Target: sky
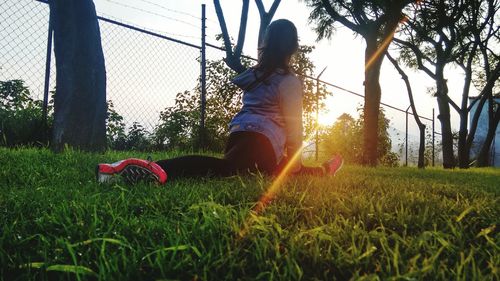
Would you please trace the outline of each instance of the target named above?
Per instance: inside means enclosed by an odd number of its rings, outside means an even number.
[[[362,37],[354,35],[352,31],[344,27],[340,27],[330,39],[317,40],[317,36],[313,30],[314,24],[309,23],[308,18],[310,10],[304,2],[296,0],[282,0],[274,19],[286,18],[294,22],[298,30],[301,44],[312,45],[316,48],[310,56],[317,69],[316,74],[326,67],[321,79],[344,88],[363,94],[364,68],[364,42]],[[107,15],[148,28],[166,33],[173,37],[199,45],[200,41],[200,29],[201,5],[206,3],[207,31],[207,42],[219,45],[214,38],[215,34],[221,33],[212,1],[198,0],[123,0],[119,2],[114,0],[94,0],[98,14]],[[403,81],[387,59],[383,63],[380,80],[382,91],[382,102],[405,110],[409,106],[409,102]],[[432,108],[438,107],[435,100],[428,92],[434,85],[432,80],[422,73],[407,69],[413,88],[417,109],[420,115],[432,118]],[[320,114],[320,122],[324,124],[331,124],[343,111],[356,116],[356,110],[362,103],[362,99],[335,89],[331,89],[332,95],[326,102],[329,112]],[[258,11],[254,1],[250,1],[250,6],[245,44],[243,52],[255,58],[259,23]],[[241,9],[241,1],[231,0],[220,0],[223,9],[230,36],[236,39],[238,32]],[[463,76],[457,69],[447,68],[447,75],[450,91],[450,95],[455,101],[459,101]],[[385,110],[391,120],[392,126],[404,131],[405,114],[390,109]],[[271,5],[272,1],[264,0],[264,5],[268,10]],[[457,114],[453,114],[452,123],[458,124]],[[416,126],[410,126],[411,133],[416,135]],[[412,118],[409,123],[414,123]]]

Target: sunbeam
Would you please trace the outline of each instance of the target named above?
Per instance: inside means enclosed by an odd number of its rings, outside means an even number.
[[[409,20],[408,19],[405,15],[400,21],[382,42],[375,52],[368,60],[365,65],[365,71],[369,68],[370,68],[374,61],[378,59],[380,56],[384,54],[387,49],[388,45],[392,42],[395,33],[400,24],[402,24]],[[418,3],[420,1],[417,1],[417,5]]]
[[[306,139],[301,147],[295,153],[273,181],[269,188],[265,192],[259,199],[257,203],[252,210],[253,214],[258,215],[264,211],[266,207],[270,204],[275,197],[284,182],[288,177],[290,173],[290,169],[292,168],[292,164],[300,157],[305,146],[303,145],[312,140],[312,135]],[[242,238],[247,234],[249,225],[249,221],[252,216],[250,216],[245,222],[242,228],[239,233],[239,237]]]

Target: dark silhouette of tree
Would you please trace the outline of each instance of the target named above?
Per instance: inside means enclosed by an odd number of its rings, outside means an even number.
[[[106,75],[99,28],[94,3],[90,0],[50,0],[50,9],[52,24],[54,31],[54,48],[57,72],[55,101],[54,101],[53,146],[54,151],[62,151],[66,144],[75,148],[90,151],[103,151],[106,147]]]
[[[410,3],[415,1],[404,0],[386,1],[364,1],[358,0],[346,1],[316,0],[304,0],[313,9],[308,19],[316,24],[315,29],[318,35],[318,39],[330,38],[335,29],[335,24],[339,23],[363,37],[366,43],[365,56],[365,97],[363,114],[365,118],[363,140],[363,164],[372,166],[377,164],[378,130],[378,119],[380,107],[381,91],[379,82],[380,70],[384,55],[393,37],[398,24],[404,18],[402,10]]]
[[[460,129],[458,135],[458,153],[459,165],[462,169],[469,167],[469,155],[477,124],[477,120],[471,124],[471,131],[468,135],[468,115],[472,105],[468,106],[470,86],[472,81],[474,68],[481,59],[481,52],[488,52],[487,42],[494,36],[495,30],[498,34],[498,24],[495,28],[493,18],[498,8],[498,1],[484,0],[479,1],[475,0],[431,1],[420,1],[410,6],[407,23],[400,33],[402,37],[393,39],[402,49],[399,57],[408,65],[420,69],[435,81],[436,85],[435,96],[437,100],[439,111],[438,118],[441,124],[443,160],[443,168],[452,168],[456,166],[453,145],[453,136],[450,118],[450,106],[457,111],[460,117]],[[449,64],[457,64],[464,70],[465,76],[461,102],[460,106],[449,97],[445,68]],[[485,61],[485,68],[489,79],[492,75],[490,65]],[[488,97],[488,90],[484,89],[484,98]],[[482,108],[484,100],[479,103],[478,109]],[[493,86],[487,83],[483,86]]]
[[[399,65],[396,59],[394,59],[387,51],[386,55],[390,61],[396,69],[401,76],[405,84],[410,102],[410,106],[412,110],[412,113],[417,124],[419,129],[419,141],[418,164],[418,168],[425,168],[425,130],[426,126],[422,123],[416,109],[415,104],[413,97],[413,93],[412,89],[411,84],[407,75],[404,71]]]
[[[246,69],[241,62],[242,49],[243,49],[246,33],[246,28],[248,16],[249,0],[242,0],[242,9],[239,30],[237,42],[234,48],[229,35],[222,8],[219,0],[214,0],[214,5],[221,29],[226,55],[225,62],[231,69],[237,73],[241,73]],[[264,37],[265,32],[273,17],[279,5],[281,0],[274,0],[270,10],[266,12],[262,0],[255,0],[257,6],[259,11],[260,19],[260,24],[258,42],[259,46]]]
[[[282,0],[274,0],[269,11],[266,11],[264,6],[262,2],[262,0],[255,0],[256,5],[257,5],[260,17],[260,23],[258,39],[258,46],[256,47],[260,47],[261,44],[264,39],[265,32],[271,21],[281,1]]]
[[[497,127],[500,121],[500,104],[495,102],[492,89],[493,89],[495,81],[499,80],[500,74],[500,60],[494,69],[491,73],[489,78],[481,94],[488,98],[488,130],[487,135],[483,143],[480,151],[477,158],[477,166],[481,167],[490,166],[490,154],[491,146],[495,137]],[[475,113],[473,122],[476,128],[480,113],[479,105]],[[467,144],[469,149],[472,143],[472,140]],[[500,97],[497,94],[496,98]]]
[[[462,95],[462,104],[459,112],[460,116],[460,127],[458,145],[458,152],[459,166],[462,168],[468,168],[470,164],[470,159],[471,147],[474,140],[480,114],[484,106],[486,100],[488,100],[488,129],[487,136],[483,143],[477,158],[477,166],[485,166],[489,165],[489,154],[492,142],[499,122],[500,116],[498,108],[494,106],[493,91],[495,84],[500,76],[500,53],[493,48],[498,47],[500,24],[494,21],[500,7],[500,1],[491,1],[483,0],[481,1],[470,1],[467,6],[462,28],[465,34],[464,39],[460,44],[460,52],[456,62],[463,70],[465,74],[465,82]],[[469,104],[469,90],[473,83],[481,93]],[[471,122],[469,133],[467,128],[469,112],[476,102],[479,102]]]
[[[214,5],[218,19],[221,29],[224,46],[226,53],[226,58],[224,59],[226,63],[231,69],[237,73],[242,73],[246,68],[242,65],[241,60],[241,56],[246,34],[246,28],[248,16],[249,0],[242,0],[242,8],[240,24],[237,42],[233,51],[233,46],[228,32],[222,8],[219,0],[214,0]]]

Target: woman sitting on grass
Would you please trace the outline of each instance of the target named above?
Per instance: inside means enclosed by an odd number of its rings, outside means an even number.
[[[343,161],[340,156],[335,156],[320,167],[304,167],[301,161],[301,152],[303,131],[302,126],[302,107],[303,91],[301,82],[292,71],[290,65],[291,56],[298,51],[298,37],[296,27],[288,20],[283,19],[272,22],[267,29],[263,44],[259,47],[258,63],[235,78],[232,82],[243,90],[243,106],[230,123],[230,133],[223,158],[195,155],[185,156],[153,162],[134,158],[124,160],[111,164],[98,164],[97,169],[97,180],[104,183],[117,175],[122,176],[126,181],[134,183],[143,180],[151,180],[164,184],[167,178],[174,179],[181,177],[210,176],[228,176],[243,172],[260,172],[271,175],[286,172],[291,174],[332,175],[341,167]]]

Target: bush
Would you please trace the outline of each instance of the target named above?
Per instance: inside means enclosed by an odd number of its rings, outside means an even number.
[[[328,127],[322,137],[325,151],[327,155],[340,154],[344,157],[345,161],[349,163],[362,164],[363,158],[363,128],[364,124],[362,108],[357,108],[360,113],[360,117],[356,119],[345,113],[338,117],[337,121],[330,127]],[[381,165],[394,167],[399,165],[399,155],[391,151],[392,143],[388,131],[390,121],[385,117],[385,113],[382,108],[379,113],[378,152],[378,161]]]
[[[0,137],[1,135],[0,145],[4,146],[37,145],[47,145],[50,134],[50,128],[51,124],[46,124],[43,118],[42,101],[38,100],[33,100],[30,96],[30,92],[22,80],[10,80],[8,81],[0,81]]]

